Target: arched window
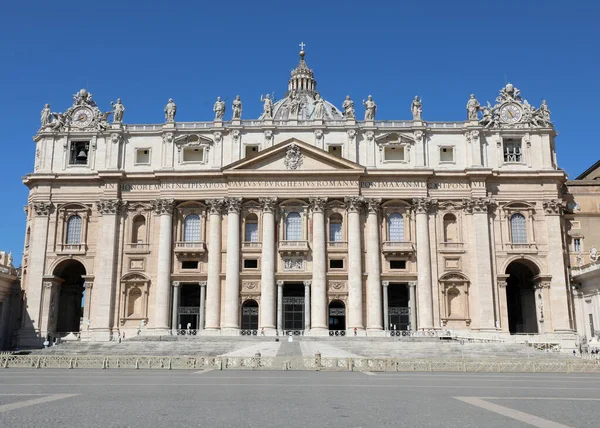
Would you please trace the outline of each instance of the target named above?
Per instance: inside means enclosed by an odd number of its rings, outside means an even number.
[[[458,238],[457,229],[457,224],[456,217],[452,214],[446,214],[443,218],[444,242],[457,242]]]
[[[67,223],[66,244],[71,245],[81,244],[82,221],[81,217],[77,215],[73,215],[69,217]]]
[[[342,227],[343,221],[341,214],[334,214],[330,217],[329,224],[329,241],[336,242],[341,242],[343,239]]]
[[[525,216],[519,213],[515,213],[510,217],[511,235],[513,244],[523,244],[527,243],[527,239],[526,222]]]
[[[286,240],[302,240],[302,219],[300,214],[296,212],[290,212],[287,216],[285,222],[285,230]]]
[[[250,214],[245,220],[245,242],[259,242],[258,220],[257,216],[254,214]]]
[[[184,223],[184,242],[200,242],[200,216],[197,214],[190,214],[185,218]]]
[[[394,242],[404,242],[404,220],[401,214],[397,213],[394,213],[388,216],[388,227],[389,241]]]
[[[137,215],[133,220],[132,225],[132,230],[131,243],[144,243],[145,238],[146,234],[146,224],[145,217],[141,215]]]

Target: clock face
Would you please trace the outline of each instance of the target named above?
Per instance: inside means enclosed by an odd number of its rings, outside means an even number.
[[[82,107],[75,110],[72,115],[72,124],[77,127],[82,128],[89,126],[93,120],[94,115],[90,108]]]
[[[503,122],[508,123],[515,123],[521,121],[522,113],[520,108],[515,104],[510,103],[502,107],[500,111],[500,118]]]

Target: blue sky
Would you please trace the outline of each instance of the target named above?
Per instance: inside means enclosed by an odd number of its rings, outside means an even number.
[[[378,105],[378,119],[410,119],[410,100],[417,94],[423,98],[423,118],[431,121],[464,120],[466,100],[474,92],[481,103],[493,99],[508,80],[520,89],[523,96],[537,106],[542,98],[547,99],[558,134],[557,143],[559,164],[573,178],[599,159],[600,149],[595,125],[599,120],[600,6],[597,1],[432,1],[300,1],[146,1],[74,2],[4,1],[0,15],[0,100],[1,149],[0,166],[3,206],[0,215],[0,249],[13,251],[18,265],[22,251],[27,190],[20,178],[33,170],[34,146],[32,138],[39,126],[39,114],[45,102],[50,103],[53,111],[63,111],[71,105],[72,94],[85,85],[102,109],[109,110],[109,101],[121,97],[126,108],[125,123],[160,123],[163,119],[162,110],[168,98],[173,97],[178,105],[177,121],[211,120],[214,100],[218,95],[231,101],[238,93],[244,103],[244,118],[254,118],[260,115],[260,95],[274,92],[277,99],[285,93],[290,70],[297,64],[298,42],[306,42],[307,63],[314,70],[322,96],[339,106],[347,93],[358,103],[371,93]]]

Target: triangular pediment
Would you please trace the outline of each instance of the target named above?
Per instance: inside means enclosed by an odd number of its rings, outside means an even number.
[[[375,138],[376,143],[380,145],[406,144],[414,144],[415,142],[414,138],[406,135],[395,132],[391,132],[389,133],[383,134]]]
[[[292,138],[263,151],[254,157],[237,161],[223,168],[223,172],[237,173],[255,171],[292,173],[299,172],[323,172],[346,171],[349,173],[361,173],[365,171],[363,167],[351,161],[331,155],[330,153],[294,138]]]

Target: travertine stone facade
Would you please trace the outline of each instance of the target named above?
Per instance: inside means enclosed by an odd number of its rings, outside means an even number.
[[[12,253],[7,253],[0,250],[0,350],[5,350],[12,349],[16,344],[16,335],[21,317],[21,307],[22,297],[19,282],[19,271],[14,267]]]
[[[184,329],[199,334],[273,334],[290,330],[322,336],[336,330],[383,336],[390,330],[451,328],[476,333],[566,333],[573,329],[561,240],[560,200],[565,174],[556,165],[553,128],[546,105],[534,110],[511,84],[502,89],[494,107],[481,107],[472,96],[465,122],[429,122],[421,118],[422,104],[413,102],[414,120],[376,120],[377,107],[372,98],[365,102],[367,121],[358,120],[350,96],[339,109],[316,94],[316,81],[302,54],[283,100],[263,99],[264,113],[256,120],[241,119],[241,100],[235,100],[233,120],[224,119],[222,100],[216,102],[214,122],[176,122],[176,105],[172,99],[165,108],[165,124],[125,124],[122,107],[112,106],[119,115],[110,125],[87,91],[77,92],[73,106],[42,127],[36,136],[35,170],[23,180],[30,190],[23,281],[28,304],[20,335],[23,345],[50,336],[79,330],[83,339],[107,340],[118,332],[146,335]]]

